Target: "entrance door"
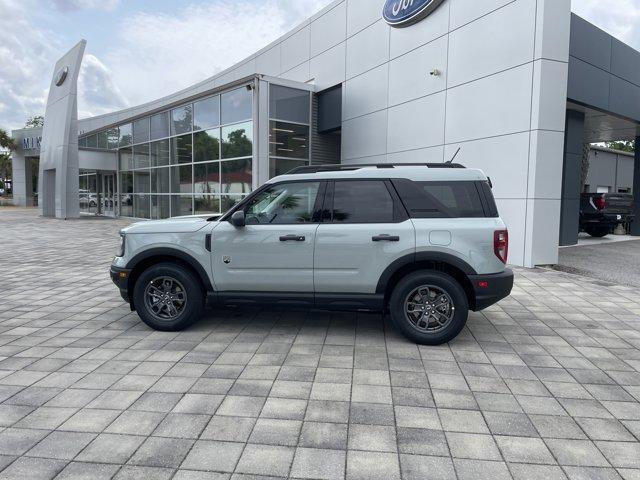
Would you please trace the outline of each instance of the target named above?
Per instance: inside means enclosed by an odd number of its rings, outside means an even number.
[[[102,213],[107,216],[115,217],[115,199],[116,195],[115,186],[115,174],[102,174]]]

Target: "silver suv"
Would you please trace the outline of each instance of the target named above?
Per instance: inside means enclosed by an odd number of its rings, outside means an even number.
[[[111,274],[123,297],[147,325],[162,331],[182,330],[201,317],[206,305],[262,305],[360,311],[389,311],[394,326],[408,338],[421,344],[438,345],[454,339],[465,326],[469,310],[481,311],[509,295],[513,285],[513,272],[505,267],[508,253],[508,232],[498,214],[488,178],[480,171],[452,164],[395,165],[305,166],[269,181],[221,217],[189,217],[135,224],[121,231],[121,251],[112,263]]]

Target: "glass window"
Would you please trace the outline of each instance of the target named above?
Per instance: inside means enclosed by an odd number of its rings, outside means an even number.
[[[97,148],[102,149],[108,149],[107,133],[106,131],[102,131],[97,134]]]
[[[221,97],[221,118],[222,124],[236,123],[241,121],[248,120],[253,118],[252,111],[253,111],[252,100],[252,91],[247,89],[245,86],[236,90],[222,94]]]
[[[303,159],[309,159],[309,128],[308,126],[271,121],[269,139],[271,156],[285,157]]]
[[[119,128],[119,147],[128,146],[132,144],[132,124],[128,124],[120,125]]]
[[[170,156],[169,139],[168,139],[158,141],[150,143],[150,153],[151,161],[150,159],[151,166],[160,166],[169,165],[170,161]]]
[[[151,166],[149,144],[148,143],[140,145],[133,146],[134,163],[134,168],[138,169],[141,168],[147,168]]]
[[[193,114],[194,118],[193,122],[194,126],[194,130],[201,130],[220,125],[220,96],[215,96],[194,103],[194,110]]]
[[[171,139],[171,164],[188,163],[192,163],[192,134],[187,134],[189,135],[185,135]]]
[[[141,143],[149,141],[149,117],[137,120],[133,124],[133,143]]]
[[[246,159],[221,162],[221,193],[229,194],[230,193],[236,194],[245,193],[250,193],[252,189],[252,160],[249,158]]]
[[[165,219],[170,217],[170,197],[166,196],[153,195],[151,198],[151,219]]]
[[[183,196],[173,195],[169,198],[171,198],[171,217],[191,215],[193,214],[192,201],[192,196]]]
[[[196,194],[203,194],[220,193],[220,162],[214,162],[210,163],[200,163],[194,165],[194,190]]]
[[[192,128],[192,105],[190,104],[171,110],[171,135],[179,135],[185,133],[190,132]]]
[[[202,162],[214,160],[218,160],[220,157],[220,130],[218,128],[210,130],[194,133],[194,162]]]
[[[297,167],[308,165],[309,162],[305,160],[296,160],[276,158],[270,158],[270,165],[269,178],[285,174]]]
[[[217,214],[221,213],[220,208],[220,197],[215,195],[195,195],[195,215],[206,214]]]
[[[150,170],[139,170],[134,173],[134,193],[138,194],[143,193],[150,193]]]
[[[192,165],[188,165],[182,166],[171,167],[171,193],[192,193],[193,189],[192,178]]]
[[[295,122],[309,124],[310,120],[310,93],[307,91],[290,88],[277,85],[271,84],[269,98],[269,112],[270,118]]]
[[[86,148],[87,146],[87,137],[81,137],[83,138],[79,138],[78,143],[79,147],[82,148]]]
[[[133,203],[134,217],[147,219],[150,218],[150,195],[133,195]]]
[[[248,123],[239,124],[222,128],[222,158],[234,158],[248,156],[252,156],[252,145],[253,133],[252,122],[246,122]]]
[[[444,206],[444,209],[440,208],[439,210],[444,210],[447,216],[461,218],[481,218],[486,216],[480,199],[479,194],[474,182],[415,182],[427,196],[430,203],[435,203],[440,206]],[[413,214],[414,208],[410,205],[408,205]]]
[[[97,148],[97,135],[94,134],[86,138],[86,144],[87,148]]]
[[[114,128],[107,130],[107,148],[112,150],[118,148],[119,140],[119,131],[118,127],[114,127]]]
[[[169,168],[159,168],[151,169],[151,193],[166,194],[170,193]]]
[[[133,152],[130,146],[129,148],[124,148],[119,150],[120,166],[120,170],[126,171],[134,169]]]
[[[315,202],[320,188],[320,182],[296,182],[294,183],[282,184],[271,187],[261,193],[254,198],[245,210],[247,224],[286,224],[309,223],[314,221]]]
[[[169,137],[170,136],[169,121],[169,112],[161,112],[161,113],[154,115],[150,117],[150,139],[153,140]]]
[[[232,208],[241,201],[242,201],[244,197],[239,195],[225,195],[221,197],[221,213],[226,212]]]
[[[392,223],[394,219],[394,207],[392,198],[384,182],[380,181],[336,181],[334,191],[333,222],[358,223]]]
[[[120,173],[120,215],[132,217],[133,215],[133,173]]]

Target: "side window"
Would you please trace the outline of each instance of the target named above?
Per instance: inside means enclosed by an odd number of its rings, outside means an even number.
[[[394,202],[384,182],[364,180],[361,181],[336,181],[334,188],[333,211],[333,222],[354,223],[394,223]]]
[[[320,188],[320,182],[297,182],[276,185],[263,191],[250,202],[245,209],[246,221],[247,225],[270,224],[292,224],[315,223],[314,214],[316,201]]]
[[[477,218],[486,216],[481,197],[475,182],[464,181],[430,182],[416,182],[405,179],[401,179],[392,181],[412,218]],[[488,202],[493,197],[490,190],[484,194]]]

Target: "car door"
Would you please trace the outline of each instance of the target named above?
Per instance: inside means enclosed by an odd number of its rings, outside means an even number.
[[[415,234],[413,225],[390,182],[383,180],[337,180],[328,185],[324,213],[325,218],[319,227],[316,237],[316,248],[314,264],[314,277],[317,303],[322,303],[323,297],[331,298],[332,295],[348,296],[356,294],[375,294],[378,282],[385,269],[398,258],[415,253]]]
[[[262,190],[244,207],[246,226],[237,228],[229,222],[221,222],[212,234],[212,263],[216,286],[220,292],[259,292],[308,293],[312,300],[313,294],[313,260],[316,232],[318,227],[324,183],[303,181],[277,184]]]

